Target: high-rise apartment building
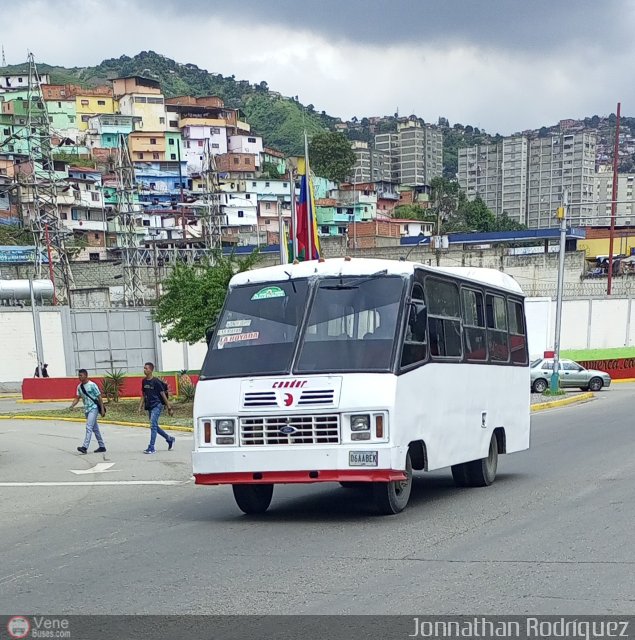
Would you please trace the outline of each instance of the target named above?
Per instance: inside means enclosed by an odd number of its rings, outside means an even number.
[[[461,187],[465,192],[469,200],[473,200],[478,196],[484,201],[488,208],[498,215],[502,212],[501,205],[502,148],[502,144],[488,144],[459,149],[457,178]]]
[[[629,226],[635,222],[635,217],[633,213],[635,209],[635,199],[634,194],[635,174],[618,174],[618,185],[616,201],[616,226]],[[613,173],[609,167],[597,173],[595,179],[595,190],[597,206],[597,212],[596,225],[601,226],[610,226],[611,212]]]
[[[460,185],[466,192],[468,199],[472,200],[479,196],[497,217],[505,211],[509,217],[521,223],[526,223],[527,150],[529,141],[523,136],[505,138],[501,143],[479,145],[459,150],[457,177]]]
[[[424,126],[416,120],[398,124],[399,174],[399,183],[408,186],[416,187],[430,184],[432,178],[442,176],[442,155],[443,151],[442,140],[442,134],[440,130],[429,126]]]
[[[527,224],[527,199],[528,161],[528,139],[523,136],[504,138],[502,145],[501,188],[500,206],[501,212],[505,212],[511,219],[523,224]]]
[[[576,133],[572,134],[561,134],[529,140],[525,135],[506,138],[498,144],[480,145],[459,150],[457,178],[471,201],[478,195],[497,216],[505,212],[511,218],[533,229],[557,226],[556,209],[562,205],[565,189],[569,198],[569,219],[573,225],[595,224],[596,206],[594,202],[594,182],[596,137],[594,133]]]
[[[423,125],[416,120],[398,124],[398,133],[379,134],[375,136],[375,148],[388,154],[390,158],[392,181],[411,187],[429,185],[433,178],[442,176],[443,170],[443,142],[441,130],[435,127]]]
[[[357,141],[353,141],[352,148],[356,157],[356,162],[351,172],[350,179],[353,182],[392,182],[392,177],[391,157],[389,152],[373,149],[367,142]]]
[[[389,163],[390,167],[390,182],[399,183],[399,136],[394,133],[387,133],[383,134],[377,134],[375,137],[375,149],[380,152],[383,152]]]
[[[531,228],[542,228],[556,226],[555,212],[562,204],[565,190],[567,191],[569,202],[568,219],[572,225],[591,225],[595,223],[597,206],[594,202],[596,139],[596,133],[559,134],[531,140],[529,144],[527,199],[527,225]]]

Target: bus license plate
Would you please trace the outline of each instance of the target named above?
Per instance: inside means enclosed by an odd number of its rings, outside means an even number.
[[[371,466],[376,467],[378,464],[378,451],[349,451],[349,466]]]

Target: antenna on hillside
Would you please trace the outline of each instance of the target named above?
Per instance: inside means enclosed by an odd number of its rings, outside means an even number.
[[[42,261],[44,249],[48,251],[49,273],[53,280],[52,250],[56,252],[62,277],[63,285],[56,297],[71,304],[70,292],[73,282],[66,240],[73,233],[61,225],[58,203],[61,187],[54,166],[54,159],[52,151],[50,122],[46,104],[43,98],[40,78],[33,54],[29,53],[28,59],[29,67],[27,117],[24,129],[28,147],[28,154],[33,166],[31,175],[27,179],[27,188],[31,188],[32,200],[27,206],[36,247],[35,256],[35,269],[36,277],[41,278],[43,269]]]
[[[124,284],[124,304],[128,306],[144,305],[144,292],[140,277],[140,254],[138,250],[137,227],[137,219],[141,214],[139,205],[135,201],[135,175],[125,134],[120,134],[117,150],[117,164],[115,168],[117,179],[117,200],[116,205],[117,245],[121,254]]]
[[[4,45],[2,45],[2,67],[6,67],[6,59],[5,54]]]

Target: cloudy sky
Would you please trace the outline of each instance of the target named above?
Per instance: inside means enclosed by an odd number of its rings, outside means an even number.
[[[16,2],[1,1],[0,41],[9,64],[25,61],[27,50],[32,50],[38,61],[67,66],[89,66],[108,58],[150,49],[179,61],[254,82],[266,80],[270,88],[343,118],[399,113],[405,115],[415,113],[430,123],[441,117],[506,135],[517,131],[556,123],[559,119],[611,114],[620,100],[623,115],[635,115],[635,84],[632,71],[635,49],[635,0],[187,0],[23,0]]]

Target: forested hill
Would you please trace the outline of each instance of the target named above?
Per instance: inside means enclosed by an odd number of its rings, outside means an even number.
[[[67,68],[38,63],[39,73],[48,73],[53,84],[73,83],[88,86],[102,85],[118,76],[139,75],[160,81],[165,95],[170,98],[179,95],[215,95],[221,97],[227,106],[240,109],[245,118],[252,126],[253,131],[263,136],[266,144],[291,155],[303,154],[305,129],[309,134],[326,129],[333,129],[340,119],[329,115],[324,111],[317,111],[312,104],[302,105],[295,96],[284,97],[269,88],[265,80],[255,84],[202,69],[193,64],[183,64],[152,51],[144,51],[132,57],[124,56],[105,60],[96,66]],[[453,178],[457,170],[458,148],[500,140],[499,134],[493,135],[469,125],[450,123],[442,117],[437,120],[444,133],[444,176]],[[369,117],[353,118],[345,133],[352,140],[372,141],[376,133],[397,131],[397,116],[384,116],[372,126]],[[596,116],[584,119],[584,126],[598,131],[598,155],[606,147],[610,155],[611,138],[614,133],[615,115],[603,118]],[[620,163],[620,171],[635,171],[635,154],[628,154]],[[623,118],[621,126],[635,137],[635,118]],[[26,65],[15,65],[2,68],[3,73],[26,71]],[[558,129],[558,124],[535,131],[537,135],[548,135]]]
[[[294,97],[286,98],[269,90],[266,81],[254,84],[228,76],[209,72],[192,64],[182,64],[151,51],[144,51],[132,57],[125,56],[105,60],[97,66],[67,68],[38,63],[39,74],[48,73],[53,84],[73,83],[91,87],[106,83],[118,76],[138,75],[159,80],[166,97],[185,95],[199,96],[214,95],[221,97],[227,106],[240,109],[246,119],[252,126],[254,130],[263,136],[267,144],[289,154],[302,154],[304,147],[304,129],[310,134],[316,131],[332,128],[337,119],[315,111],[313,105],[304,106]],[[14,65],[2,68],[3,73],[21,72],[28,68],[24,65]]]

